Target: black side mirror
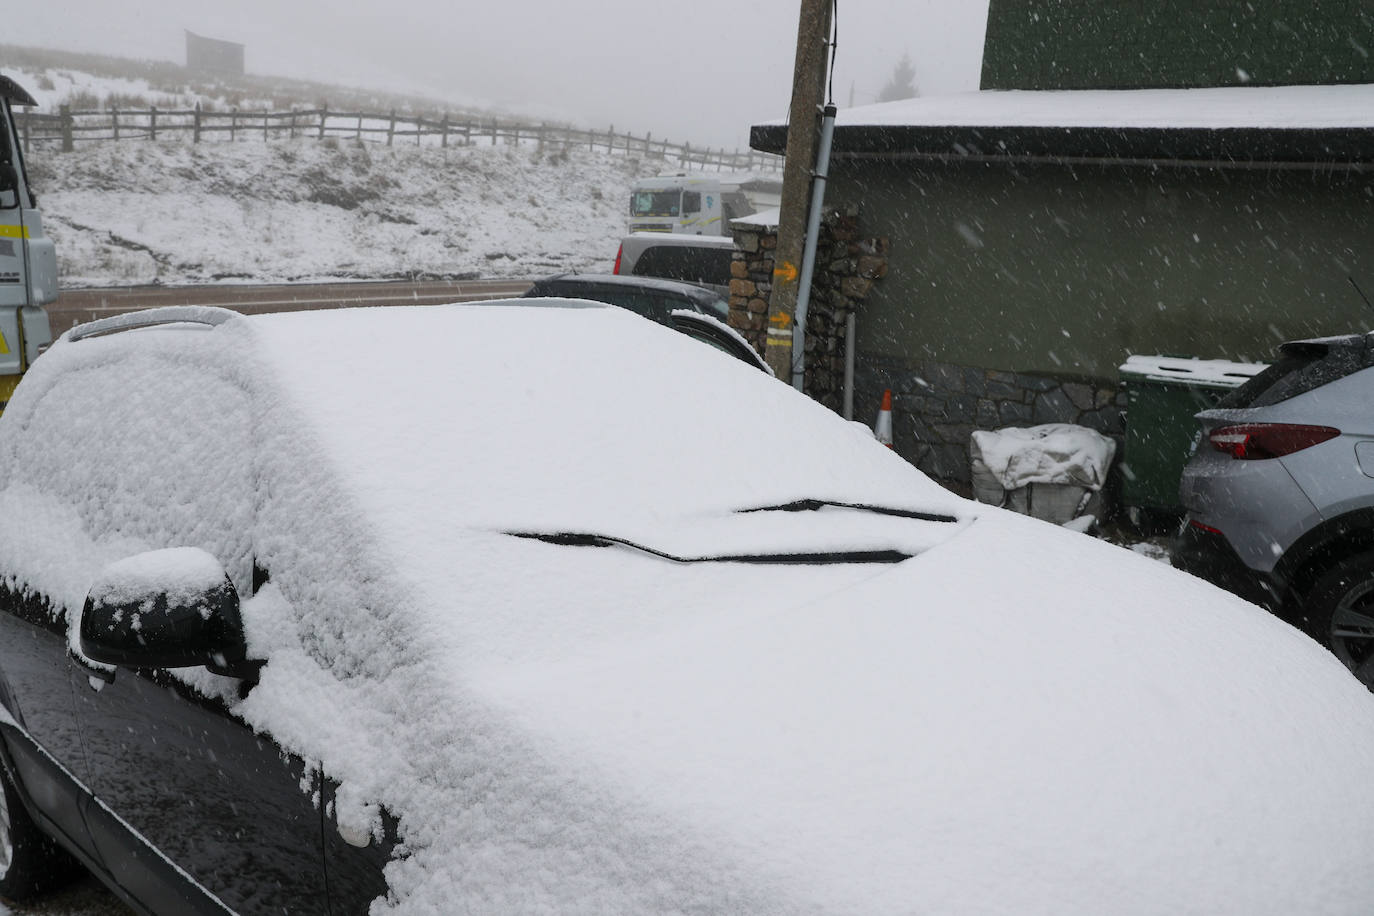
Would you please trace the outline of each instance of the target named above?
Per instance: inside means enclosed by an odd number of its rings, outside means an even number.
[[[170,668],[204,666],[213,673],[242,678],[257,667],[245,662],[246,650],[237,592],[218,562],[207,553],[193,547],[147,552],[107,566],[93,585],[84,604],[79,631],[81,653],[93,661],[129,668]]]
[[[17,170],[11,161],[5,160],[0,160],[0,192],[14,192],[18,190],[19,184],[19,178]]]

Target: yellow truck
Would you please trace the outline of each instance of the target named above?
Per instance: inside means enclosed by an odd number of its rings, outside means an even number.
[[[36,106],[32,96],[8,77],[0,76],[0,412],[8,401],[22,374],[51,340],[50,324],[43,306],[56,300],[58,292],[56,255],[53,242],[45,236],[36,198],[28,182],[13,113],[14,105]]]

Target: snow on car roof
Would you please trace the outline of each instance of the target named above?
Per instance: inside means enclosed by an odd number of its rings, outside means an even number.
[[[220,685],[237,715],[341,781],[336,816],[351,833],[376,829],[378,804],[398,815],[407,854],[387,867],[393,896],[375,909],[409,914],[579,912],[903,913],[908,912],[1211,913],[1361,912],[1374,892],[1362,855],[1374,843],[1373,788],[1329,777],[1374,765],[1374,700],[1334,659],[1301,634],[1233,596],[1112,546],[953,497],[835,415],[738,361],[621,310],[548,308],[524,303],[300,313],[236,319],[201,333],[151,329],[59,344],[35,364],[0,421],[0,511],[27,524],[0,526],[0,568],[51,577],[73,595],[108,561],[160,545],[132,543],[117,519],[164,482],[141,486],[137,459],[101,500],[105,528],[81,529],[71,508],[43,488],[52,467],[15,457],[35,453],[24,433],[48,428],[58,449],[81,440],[91,403],[43,397],[68,379],[130,360],[129,408],[182,399],[145,356],[204,363],[254,396],[255,407],[227,398],[203,412],[252,410],[254,550],[272,581],[242,606],[251,655],[269,661],[246,700]],[[920,555],[896,565],[679,564],[620,547],[575,547],[509,536],[512,530],[613,532],[686,551],[897,541]],[[950,513],[958,522],[929,522],[850,509],[735,514],[806,497]],[[208,467],[196,486],[219,493],[221,469]]]
[[[1374,127],[1374,84],[1349,85],[1115,90],[989,90],[919,98],[841,109],[836,120],[837,127],[857,126],[1064,127],[1163,128],[1317,128]]]

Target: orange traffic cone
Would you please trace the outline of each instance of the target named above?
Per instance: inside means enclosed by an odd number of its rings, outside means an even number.
[[[890,448],[893,448],[892,421],[892,398],[890,389],[885,389],[874,429],[875,438],[881,443]]]

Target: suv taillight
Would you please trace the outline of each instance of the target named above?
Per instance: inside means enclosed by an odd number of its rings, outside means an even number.
[[[618,275],[621,273],[621,267],[623,252],[623,243],[618,249],[613,270],[613,274]]]
[[[1340,435],[1340,430],[1331,427],[1291,424],[1242,424],[1220,427],[1209,433],[1209,440],[1215,449],[1237,459],[1266,459],[1282,457],[1321,443]]]

